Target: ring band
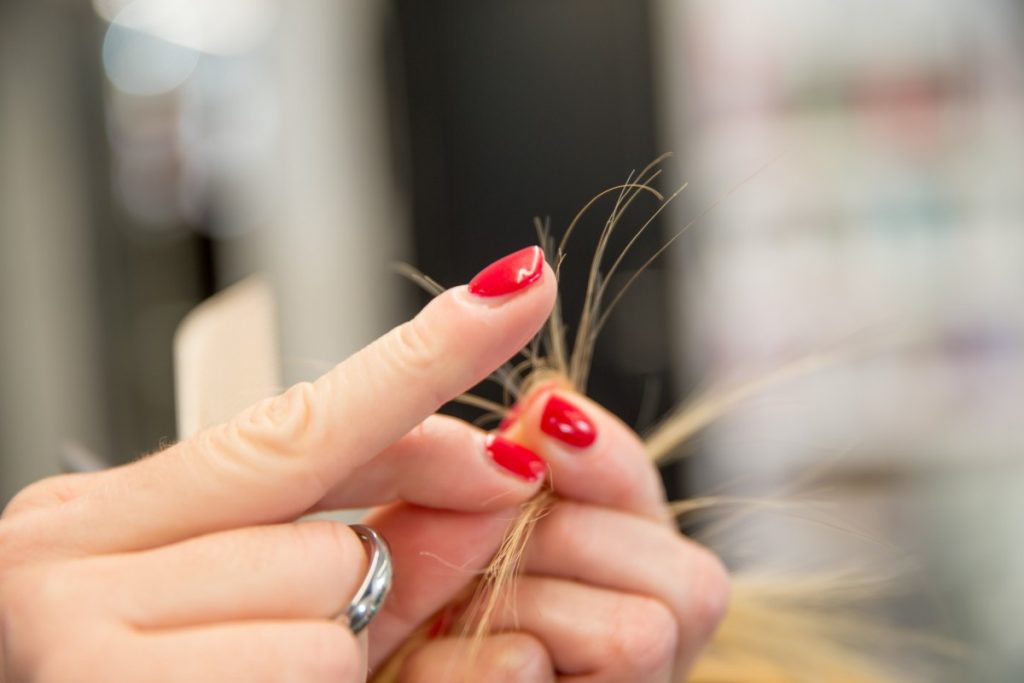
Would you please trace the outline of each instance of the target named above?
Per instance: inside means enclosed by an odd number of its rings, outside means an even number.
[[[346,619],[353,634],[358,634],[371,622],[386,598],[391,588],[393,573],[393,568],[390,550],[386,540],[374,530],[364,525],[356,524],[349,526],[369,549],[369,565],[367,573],[348,608],[338,617]]]

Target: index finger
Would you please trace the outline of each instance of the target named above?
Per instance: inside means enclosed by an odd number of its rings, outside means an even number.
[[[475,385],[526,344],[547,317],[555,298],[555,277],[537,246],[511,254],[484,269],[470,284],[441,293],[415,317],[358,352],[314,382],[296,385],[281,395],[256,404],[228,422],[209,429],[154,456],[110,472],[106,482],[62,507],[59,529],[42,523],[42,533],[55,534],[85,551],[100,552],[152,547],[211,531],[296,518],[317,502],[329,489],[451,399]]]

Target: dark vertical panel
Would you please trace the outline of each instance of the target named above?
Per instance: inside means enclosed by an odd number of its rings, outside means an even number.
[[[551,1],[447,0],[428,3],[399,0],[397,6],[403,77],[396,102],[406,109],[417,265],[444,284],[464,282],[484,263],[534,240],[532,217],[548,216],[559,233],[588,198],[607,187],[623,181],[629,171],[644,166],[662,151],[655,146],[648,4],[631,0],[569,0]],[[600,344],[589,391],[630,423],[638,418],[646,386],[662,387],[655,405],[664,410],[669,402],[664,292],[656,271],[625,302]],[[583,287],[596,233],[611,203],[603,205],[574,243],[563,279],[563,297],[571,318],[582,302]],[[662,234],[656,225],[640,241],[630,262],[634,266],[659,246]],[[645,200],[625,230],[634,229],[654,206]]]

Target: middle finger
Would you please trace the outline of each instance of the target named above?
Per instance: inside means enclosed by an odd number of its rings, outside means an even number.
[[[504,430],[508,437],[531,448],[549,464],[549,481],[560,498],[610,507],[655,519],[668,521],[664,490],[659,473],[648,457],[643,444],[634,431],[601,406],[578,394],[551,384],[543,385],[529,394],[521,403],[515,419]]]

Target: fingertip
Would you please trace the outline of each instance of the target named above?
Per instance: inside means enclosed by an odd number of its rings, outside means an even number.
[[[502,257],[483,268],[468,284],[468,292],[481,300],[497,300],[522,291],[540,281],[544,277],[546,264],[543,251],[539,246],[533,245],[521,249]]]
[[[508,410],[498,429],[499,432],[508,438],[524,443],[535,439],[535,430],[530,425],[539,424],[539,418],[535,419],[535,409],[538,404],[543,405],[548,397],[555,391],[572,392],[569,381],[560,375],[556,375],[535,381],[530,384],[519,398]]]
[[[547,464],[532,450],[514,443],[496,433],[489,433],[454,417],[437,415],[425,421],[416,433],[399,443],[393,451],[390,468],[406,472],[401,498],[420,505],[461,512],[488,512],[506,509],[526,501],[540,489],[547,475]],[[423,467],[420,476],[410,476],[419,466]]]
[[[531,449],[512,442],[499,433],[487,432],[456,418],[448,416],[434,416],[425,423],[428,427],[427,438],[417,446],[421,451],[424,443],[448,444],[445,460],[446,476],[451,485],[437,501],[442,508],[467,512],[489,512],[503,510],[526,501],[538,491],[546,478],[548,469],[547,463]]]
[[[472,457],[453,461],[449,475],[451,483],[448,494],[437,499],[436,507],[454,511],[486,513],[508,509],[524,502],[537,493],[547,477],[548,464],[530,449],[515,443],[495,433],[487,433],[472,428],[475,432],[472,436]]]
[[[438,297],[449,296],[477,310],[481,309],[494,311],[501,310],[503,314],[517,309],[526,314],[531,314],[545,319],[552,309],[557,293],[557,279],[551,266],[545,262],[539,266],[536,277],[526,282],[521,289],[481,296],[479,289],[475,289],[472,283],[451,288]]]
[[[484,440],[485,449],[490,460],[502,473],[529,484],[539,485],[540,481],[544,478],[547,468],[545,461],[531,449],[516,442],[498,433],[490,433]]]
[[[518,416],[504,433],[506,437],[532,449],[549,464],[551,481],[557,493],[567,498],[639,512],[647,516],[664,519],[664,493],[659,474],[648,458],[643,442],[636,433],[603,407],[569,387],[565,381],[555,378],[538,385],[522,399]]]
[[[507,431],[508,436],[531,446],[541,454],[556,453],[567,457],[588,455],[606,450],[609,443],[614,443],[616,449],[625,451],[631,458],[644,452],[643,442],[635,432],[604,407],[572,388],[566,380],[553,378],[536,385],[517,405],[519,409],[517,418]]]

